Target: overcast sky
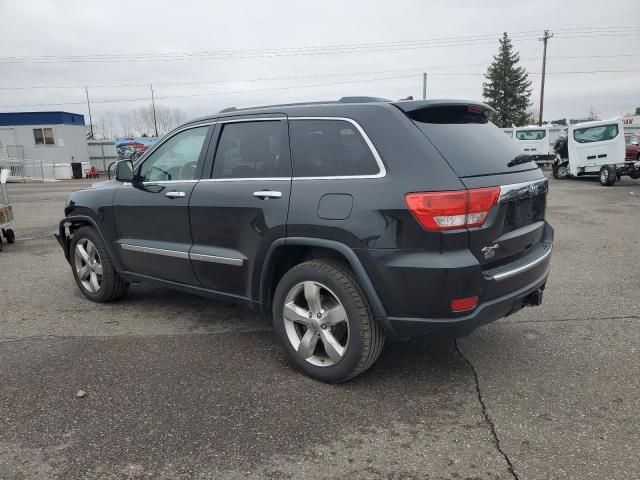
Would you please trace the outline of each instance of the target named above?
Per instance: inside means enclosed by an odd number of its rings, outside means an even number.
[[[427,98],[457,97],[481,100],[483,73],[497,50],[499,34],[504,31],[514,35],[514,44],[533,81],[532,103],[537,111],[539,99],[542,44],[538,39],[546,27],[555,33],[548,46],[545,119],[586,116],[591,107],[603,118],[623,114],[640,106],[640,7],[638,0],[504,1],[414,1],[410,0],[356,1],[187,1],[79,1],[0,0],[0,111],[66,110],[87,115],[83,85],[89,85],[94,120],[108,112],[114,113],[148,104],[148,86],[104,87],[100,85],[153,83],[158,103],[179,107],[191,118],[229,107],[309,100],[335,99],[349,95],[370,95],[396,99],[410,95],[422,97],[422,71],[428,72]],[[623,72],[568,74],[560,72],[627,70]],[[34,87],[48,88],[9,90],[4,87]],[[164,85],[173,82],[193,82],[189,85]],[[71,58],[74,62],[61,62],[59,57]],[[129,101],[104,103],[98,102],[123,99]],[[52,86],[79,86],[75,88],[56,88]]]

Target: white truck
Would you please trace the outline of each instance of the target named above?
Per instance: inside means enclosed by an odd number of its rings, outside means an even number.
[[[609,120],[594,121],[577,124],[568,127],[566,140],[559,140],[556,144],[557,155],[552,165],[553,176],[557,179],[589,175],[599,175],[600,183],[605,186],[612,186],[622,175],[628,175],[634,179],[640,178],[640,162],[634,161],[625,161],[625,142],[622,118],[617,118]]]

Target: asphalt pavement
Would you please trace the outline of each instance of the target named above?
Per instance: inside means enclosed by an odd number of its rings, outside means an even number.
[[[379,361],[370,371],[347,384],[332,387],[297,374],[280,349],[270,326],[251,312],[237,306],[145,285],[133,286],[125,299],[111,304],[93,304],[81,295],[53,235],[69,192],[92,182],[61,182],[46,184],[11,184],[18,241],[0,253],[0,479],[98,478],[225,479],[247,478],[452,479],[640,479],[640,181],[625,179],[608,189],[589,179],[551,181],[547,215],[556,232],[552,271],[542,307],[530,308],[484,327],[462,340],[436,339],[387,344]]]

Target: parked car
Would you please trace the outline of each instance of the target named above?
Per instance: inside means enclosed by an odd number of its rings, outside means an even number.
[[[640,134],[633,133],[625,134],[625,159],[628,161],[640,161]]]
[[[116,179],[71,194],[57,236],[81,292],[92,301],[104,302],[123,297],[130,282],[146,282],[247,305],[272,320],[276,333],[291,361],[307,375],[325,382],[343,382],[365,371],[377,360],[386,338],[404,339],[427,334],[467,335],[479,326],[541,303],[550,265],[554,229],[545,220],[547,180],[535,163],[489,120],[493,109],[481,103],[462,101],[386,101],[359,97],[332,102],[229,110],[185,124],[164,137],[135,163],[125,159],[116,165]]]

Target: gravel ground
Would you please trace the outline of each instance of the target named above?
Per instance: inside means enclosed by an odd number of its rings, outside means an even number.
[[[208,478],[563,479],[640,479],[640,244],[640,182],[626,179],[608,189],[591,180],[551,181],[548,216],[556,231],[553,267],[542,307],[530,308],[482,328],[463,340],[435,339],[387,345],[378,363],[366,374],[346,385],[328,386],[299,375],[288,363],[267,323],[243,308],[149,286],[134,286],[124,301],[98,306],[81,297],[53,234],[69,192],[91,182],[11,185],[18,241],[0,254],[0,478]],[[88,393],[83,399],[75,396],[80,388]]]

